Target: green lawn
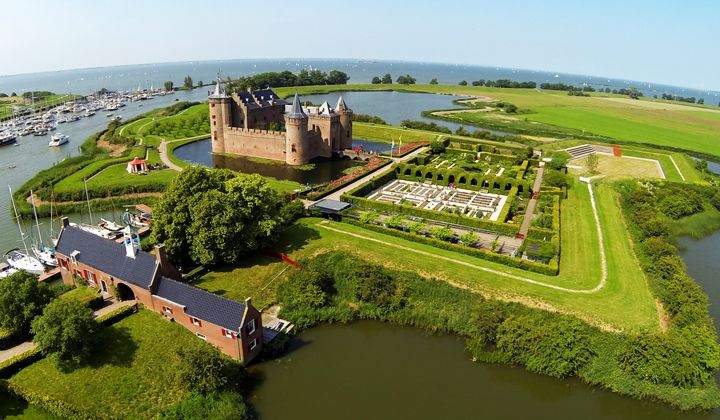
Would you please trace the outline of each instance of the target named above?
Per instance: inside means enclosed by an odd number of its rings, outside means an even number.
[[[291,267],[278,259],[265,256],[251,256],[245,258],[233,267],[227,267],[216,269],[200,278],[195,284],[196,286],[217,294],[239,301],[243,301],[248,297],[252,297],[254,306],[261,309],[272,304],[276,301],[276,287],[285,277]]]
[[[192,334],[180,326],[164,321],[159,315],[146,310],[141,311],[107,328],[100,333],[101,347],[96,350],[91,360],[85,365],[67,373],[61,372],[50,358],[41,360],[24,369],[9,379],[10,386],[23,392],[45,395],[60,400],[89,414],[90,418],[153,418],[164,408],[184,398],[188,393],[176,378],[176,371],[180,362],[176,350],[189,344],[191,340],[198,340]]]
[[[276,90],[280,96],[290,96],[296,91],[302,95],[341,91],[374,91],[391,90],[477,96],[485,96],[512,103],[531,113],[519,115],[521,125],[528,125],[523,119],[562,128],[566,132],[583,132],[629,141],[670,146],[720,156],[720,142],[717,134],[720,129],[720,110],[712,107],[685,106],[677,103],[663,103],[646,99],[640,100],[631,100],[619,95],[595,93],[590,97],[567,96],[566,92],[534,89],[510,89],[447,85],[385,85],[357,84],[352,85],[318,86],[282,88]],[[482,115],[474,114],[480,120]]]
[[[0,390],[0,419],[9,420],[53,420],[58,418],[51,414],[36,406],[30,405],[25,401],[9,394],[5,390]]]
[[[126,163],[109,166],[91,179],[87,181],[88,189],[99,190],[105,188],[111,188],[121,186],[131,186],[139,188],[144,188],[152,186],[159,186],[161,190],[174,179],[178,172],[168,169],[150,171],[145,175],[128,173]]]

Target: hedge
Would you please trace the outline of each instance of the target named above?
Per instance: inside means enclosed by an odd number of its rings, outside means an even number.
[[[101,316],[96,318],[96,322],[97,322],[105,326],[111,325],[138,311],[134,304],[130,306],[124,306],[117,309]]]
[[[367,208],[418,217],[422,218],[472,227],[483,230],[495,232],[509,236],[516,236],[519,230],[519,226],[484,219],[472,218],[461,215],[430,210],[420,209],[409,205],[405,205],[386,203],[358,197],[343,195],[341,199],[352,203],[361,208]]]
[[[376,168],[368,172],[363,172],[355,178],[351,179],[328,190],[315,191],[315,190],[306,191],[301,194],[310,199],[314,200],[318,200],[330,194],[339,190],[356,181],[361,178],[373,173],[386,166],[394,162],[390,159],[383,158],[383,163]],[[320,193],[316,196],[312,194],[316,192]]]
[[[73,420],[89,420],[93,418],[87,414],[82,412],[61,400],[49,396],[44,394],[38,394],[31,391],[20,388],[8,382],[5,382],[5,386],[7,390],[25,400],[32,405],[35,405],[61,418]]]
[[[0,377],[4,378],[9,377],[23,368],[42,358],[41,350],[37,346],[31,349],[30,349],[25,352],[4,361],[0,363]]]
[[[0,350],[7,349],[16,345],[23,341],[25,338],[23,334],[20,334],[8,329],[0,328]]]
[[[459,245],[420,235],[372,224],[365,224],[352,219],[343,219],[346,223],[357,226],[380,233],[386,234],[397,237],[447,250],[464,254],[505,265],[529,271],[547,275],[554,276],[558,274],[558,265],[556,259],[551,260],[548,265],[537,263],[487,251],[480,249]]]

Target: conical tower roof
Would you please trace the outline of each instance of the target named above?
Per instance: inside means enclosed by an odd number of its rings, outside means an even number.
[[[293,119],[308,119],[307,115],[303,112],[297,92],[296,93],[293,100],[292,106],[290,112],[286,114],[287,117]]]
[[[210,98],[229,98],[229,96],[225,93],[220,76],[218,75],[217,79],[213,93],[208,97]]]
[[[343,99],[342,96],[340,96],[336,105],[335,110],[337,112],[346,111],[350,110],[349,109]]]

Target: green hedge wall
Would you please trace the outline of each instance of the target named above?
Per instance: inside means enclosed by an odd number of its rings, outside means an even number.
[[[551,260],[548,265],[528,261],[480,249],[455,244],[424,236],[371,224],[364,224],[358,221],[352,219],[346,218],[344,222],[370,230],[409,240],[415,242],[433,246],[439,248],[472,256],[486,260],[496,262],[501,264],[547,275],[554,276],[558,274],[558,264],[556,259]]]

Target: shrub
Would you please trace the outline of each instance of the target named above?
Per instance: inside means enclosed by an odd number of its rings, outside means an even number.
[[[509,354],[513,362],[523,365],[530,371],[556,377],[566,377],[575,375],[580,368],[587,364],[593,354],[590,344],[589,328],[579,320],[563,316],[548,316],[544,317],[524,315],[526,316],[513,316],[504,321],[497,330],[497,349]]]
[[[332,279],[313,270],[307,269],[305,270],[296,270],[292,272],[287,280],[281,284],[278,290],[278,297],[285,307],[286,310],[292,310],[296,308],[318,308],[324,306],[327,302],[328,297],[327,292],[331,291]]]
[[[403,305],[401,293],[398,292],[398,287],[396,282],[383,267],[373,264],[361,263],[356,265],[350,277],[356,282],[355,297],[359,300],[376,306],[382,309],[395,309]]]
[[[247,418],[247,409],[241,395],[237,393],[229,391],[219,393],[215,392],[205,395],[194,393],[175,404],[165,409],[160,415],[159,419],[172,420],[216,419],[219,420],[241,420]]]
[[[177,356],[182,360],[181,367],[177,372],[177,377],[181,384],[185,384],[189,391],[201,394],[209,394],[220,390],[239,374],[239,365],[228,357],[220,353],[218,349],[202,341],[198,340],[188,347],[182,347],[177,350]]]

